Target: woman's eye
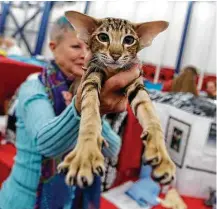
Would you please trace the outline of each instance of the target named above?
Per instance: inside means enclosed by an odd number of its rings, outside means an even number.
[[[109,36],[108,35],[104,33],[100,33],[99,35],[98,33],[98,39],[102,42],[109,42]]]
[[[123,41],[123,44],[130,45],[132,45],[134,43],[135,39],[133,36],[126,36]]]

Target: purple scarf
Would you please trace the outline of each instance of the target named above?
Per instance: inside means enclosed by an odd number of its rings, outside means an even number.
[[[101,181],[100,177],[96,176],[93,184],[89,187],[84,189],[80,189],[76,187],[69,187],[64,183],[65,176],[60,174],[56,174],[56,168],[57,164],[62,160],[60,159],[50,159],[44,158],[42,165],[42,172],[40,184],[39,184],[37,201],[35,209],[78,209],[80,204],[82,204],[82,209],[98,209],[100,205],[100,195]],[[54,61],[51,61],[43,70],[41,74],[39,75],[39,79],[44,86],[51,102],[54,108],[56,116],[60,115],[66,107],[65,101],[62,95],[62,91],[68,91],[73,81],[68,80],[64,74],[61,71]]]
[[[44,68],[42,72],[39,76],[39,78],[43,85],[44,85],[50,99],[53,105],[55,113],[58,116],[66,107],[64,99],[61,92],[64,91],[68,91],[72,81],[68,80],[64,74],[61,71],[54,61],[51,61],[51,62],[47,67],[45,70]]]

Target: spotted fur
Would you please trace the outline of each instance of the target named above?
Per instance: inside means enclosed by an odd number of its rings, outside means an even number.
[[[139,50],[150,45],[155,36],[167,28],[168,24],[164,21],[160,21],[137,24],[132,23],[126,20],[114,18],[96,19],[74,11],[66,13],[66,16],[72,24],[77,32],[79,37],[87,43],[93,55],[89,63],[82,82],[81,118],[78,142],[74,150],[68,154],[62,163],[58,167],[59,171],[68,169],[66,180],[67,184],[71,185],[75,183],[75,178],[78,185],[81,187],[92,184],[93,180],[93,173],[102,174],[104,169],[104,160],[101,151],[101,147],[103,140],[100,133],[102,129],[99,108],[100,104],[99,97],[101,88],[106,79],[120,72],[130,68],[134,64],[138,62],[137,54]],[[168,154],[164,142],[162,129],[156,112],[144,87],[141,77],[125,88],[129,101],[135,115],[139,121],[143,129],[143,133],[141,137],[143,140],[145,151],[143,155],[145,162],[154,165],[153,174],[160,182],[165,184],[171,181],[175,173],[175,166]]]

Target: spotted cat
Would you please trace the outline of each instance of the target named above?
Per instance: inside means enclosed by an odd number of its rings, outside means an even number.
[[[101,135],[102,128],[99,107],[100,103],[99,98],[100,91],[103,84],[107,79],[121,71],[129,69],[133,64],[138,63],[137,53],[145,47],[151,45],[152,41],[157,35],[168,27],[168,23],[164,21],[156,21],[136,24],[124,19],[110,18],[98,19],[73,11],[68,11],[65,15],[76,31],[79,38],[86,42],[92,53],[92,58],[89,63],[82,81],[82,90],[81,117],[79,135],[76,147],[67,155],[62,163],[58,167],[59,172],[67,170],[66,181],[68,185],[74,184],[76,179],[77,185],[81,187],[92,184],[93,180],[93,173],[102,175],[104,170],[104,159],[101,150],[103,139]],[[153,175],[163,184],[169,183],[173,178],[175,174],[175,166],[168,154],[165,144],[162,130],[159,119],[148,95],[144,87],[142,77],[140,77],[125,88],[125,92],[134,113],[143,129],[142,138],[145,149],[143,156],[145,160],[153,166]]]

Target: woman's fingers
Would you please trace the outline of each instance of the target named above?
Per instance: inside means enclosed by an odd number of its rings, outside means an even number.
[[[140,76],[140,71],[137,64],[130,69],[119,73],[113,76],[105,82],[104,90],[105,92],[110,91],[116,91],[121,89],[125,87],[136,79]]]
[[[128,70],[119,73],[113,76],[105,82],[105,84],[102,89],[100,95],[100,107],[101,111],[100,112],[104,114],[106,113],[113,112],[121,112],[125,111],[127,106],[128,100],[127,98],[124,94],[120,93],[120,90],[125,88],[126,86],[130,84],[136,79],[140,77],[140,71],[138,65],[134,65],[133,67]],[[81,98],[81,87],[80,85],[77,92],[77,96],[75,102],[76,109],[80,112]]]

